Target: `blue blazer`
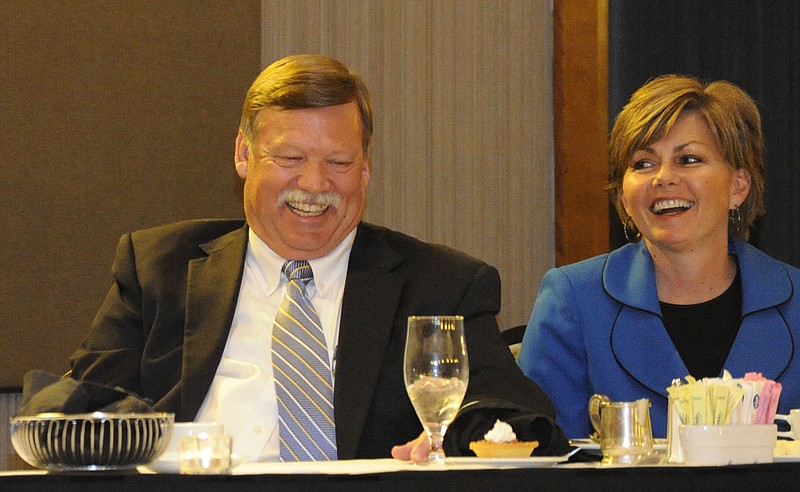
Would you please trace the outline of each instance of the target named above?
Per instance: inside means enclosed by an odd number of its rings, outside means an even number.
[[[524,373],[548,393],[556,407],[557,421],[570,438],[586,437],[593,431],[588,419],[588,401],[593,393],[607,394],[613,401],[631,401],[645,397],[650,399],[654,437],[666,436],[667,388],[673,379],[686,377],[688,371],[664,327],[656,288],[652,258],[643,242],[626,245],[609,253],[566,266],[552,269],[544,276],[522,344],[518,362]],[[737,260],[742,282],[742,319],[739,331],[724,366],[735,378],[754,371],[782,384],[779,413],[800,407],[800,355],[796,344],[800,337],[800,270],[770,257],[744,241],[731,238],[729,249]]]

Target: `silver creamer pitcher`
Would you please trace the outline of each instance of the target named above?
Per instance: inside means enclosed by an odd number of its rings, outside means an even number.
[[[636,464],[651,453],[653,446],[653,441],[649,409],[650,405],[649,399],[645,398],[632,402],[612,402],[606,395],[594,394],[589,401],[589,413],[592,424],[599,436],[601,452],[603,456],[602,464],[611,465],[629,465]]]

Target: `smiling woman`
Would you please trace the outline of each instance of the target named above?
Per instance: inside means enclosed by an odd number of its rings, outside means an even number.
[[[570,437],[585,437],[591,433],[586,405],[592,394],[601,393],[621,402],[650,398],[654,436],[663,437],[666,432],[667,389],[673,378],[719,376],[726,368],[736,377],[756,371],[783,384],[780,406],[783,411],[800,406],[800,355],[792,342],[800,336],[800,270],[769,257],[744,241],[755,218],[763,212],[764,165],[760,115],[753,100],[735,85],[722,81],[704,84],[691,77],[669,75],[654,79],[635,92],[616,120],[609,143],[611,173],[607,188],[632,243],[606,254],[547,272],[543,280],[521,348],[519,363],[525,373],[549,393],[556,407],[558,421]]]
[[[686,110],[662,138],[650,145],[633,153],[625,170],[619,200],[627,218],[641,234],[651,255],[656,263],[659,298],[663,301],[681,304],[704,302],[714,298],[726,290],[732,280],[736,267],[734,259],[725,253],[727,249],[729,224],[729,210],[737,210],[747,197],[750,186],[750,173],[742,167],[736,169],[726,161],[704,117],[695,110]],[[673,282],[675,265],[687,261],[693,264],[687,264],[703,282]],[[659,275],[658,266],[664,269],[663,275]]]
[[[669,149],[684,165],[700,163],[702,156],[691,154],[693,150],[711,153],[714,160],[725,164],[733,170],[744,171],[749,189],[752,180],[752,189],[744,190],[744,196],[739,204],[738,214],[745,221],[730,232],[746,239],[755,217],[764,214],[764,148],[760,116],[755,102],[743,91],[734,85],[724,81],[704,85],[694,78],[669,75],[653,79],[637,91],[617,118],[612,133],[609,150],[610,166],[610,181],[607,188],[623,222],[636,235],[638,223],[629,221],[630,213],[624,208],[623,182],[632,167],[638,170],[653,168],[653,144],[660,140],[662,149],[669,144],[675,146]],[[668,142],[664,138],[679,122],[684,128],[678,136],[676,131]]]

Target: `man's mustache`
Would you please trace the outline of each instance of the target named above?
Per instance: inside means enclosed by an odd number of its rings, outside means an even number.
[[[285,190],[278,195],[277,202],[279,206],[285,203],[306,203],[337,208],[341,205],[342,198],[340,194],[332,191],[321,193],[311,193],[298,189],[292,189],[290,190]]]

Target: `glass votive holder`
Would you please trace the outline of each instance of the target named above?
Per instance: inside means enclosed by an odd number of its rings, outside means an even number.
[[[232,438],[228,435],[211,435],[203,433],[195,436],[183,437],[179,443],[179,470],[181,474],[226,474],[230,473],[232,466],[231,452],[232,446]]]

